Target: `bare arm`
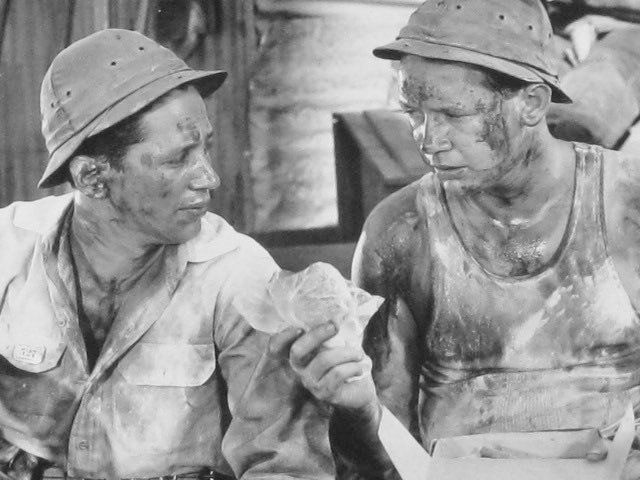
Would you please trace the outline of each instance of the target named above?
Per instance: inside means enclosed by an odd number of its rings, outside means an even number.
[[[418,376],[416,344],[416,334],[412,318],[403,300],[399,299],[384,304],[370,322],[365,335],[365,351],[372,360],[372,374],[379,401],[392,411],[412,433],[417,432],[417,384]],[[377,435],[380,419],[379,411],[372,412],[366,410],[361,413],[339,408],[335,408],[330,427],[331,445],[337,460],[339,478],[394,479],[399,478]]]
[[[385,297],[386,301],[367,326],[363,346],[366,353],[372,360],[372,375],[379,400],[415,435],[418,431],[418,419],[417,415],[419,366],[420,362],[419,331],[404,297],[415,295],[408,282],[411,276],[414,250],[424,239],[418,236],[417,217],[414,207],[415,189],[407,188],[383,202],[369,217],[355,252],[352,270],[352,279],[356,284],[372,293]],[[341,478],[379,478],[388,479],[399,478],[377,437],[379,416],[367,422],[362,416],[356,421],[349,422],[348,413],[336,408],[331,424],[330,432],[332,447],[338,459],[338,470],[347,472]],[[422,269],[428,270],[428,264],[422,261]]]

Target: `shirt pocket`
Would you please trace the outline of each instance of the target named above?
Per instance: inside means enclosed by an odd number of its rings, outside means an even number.
[[[213,344],[165,344],[139,343],[121,360],[118,369],[127,382],[134,385],[147,386],[161,386],[194,387],[202,385],[213,375],[216,367],[215,348]]]
[[[140,455],[145,453],[156,454],[175,451],[193,443],[193,434],[201,424],[209,428],[219,425],[218,386],[215,375],[216,364],[214,344],[166,344],[138,343],[120,361],[116,369],[117,374],[110,379],[114,393],[113,408],[115,436],[112,440],[124,452],[130,451]]]
[[[58,366],[66,347],[64,343],[52,343],[33,341],[24,341],[24,342],[8,339],[4,342],[0,339],[0,355],[6,359],[13,366],[20,370],[32,373],[42,373],[53,369]]]

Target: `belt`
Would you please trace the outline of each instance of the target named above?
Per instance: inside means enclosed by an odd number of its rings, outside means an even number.
[[[233,480],[233,478],[213,471],[201,471],[184,473],[172,475],[168,475],[149,477],[132,477],[120,479],[121,480],[176,480],[180,479],[225,480]],[[54,467],[46,470],[42,476],[42,480],[108,480],[104,478],[78,477],[70,476],[60,469]]]

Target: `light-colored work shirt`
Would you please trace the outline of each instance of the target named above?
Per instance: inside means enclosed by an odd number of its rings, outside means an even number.
[[[252,328],[252,321],[235,308],[247,292],[265,291],[266,283],[278,268],[267,252],[251,239],[234,231],[222,218],[210,213],[203,218],[201,234],[185,244],[163,246],[155,262],[148,267],[123,300],[94,368],[90,370],[79,324],[68,237],[64,235],[73,208],[71,195],[15,203],[0,212],[0,436],[24,450],[60,465],[70,476],[94,478],[150,477],[197,471],[206,468],[248,479],[304,478],[333,479],[333,468],[327,436],[327,414],[301,387],[285,361],[267,354],[268,337]]]

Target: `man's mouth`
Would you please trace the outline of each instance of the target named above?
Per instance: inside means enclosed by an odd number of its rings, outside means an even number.
[[[454,171],[461,170],[466,167],[460,166],[456,166],[438,165],[432,164],[432,166],[435,170],[440,171],[452,172]]]
[[[199,202],[187,205],[187,206],[180,208],[180,210],[193,213],[204,214],[208,209],[208,201],[206,202]]]

